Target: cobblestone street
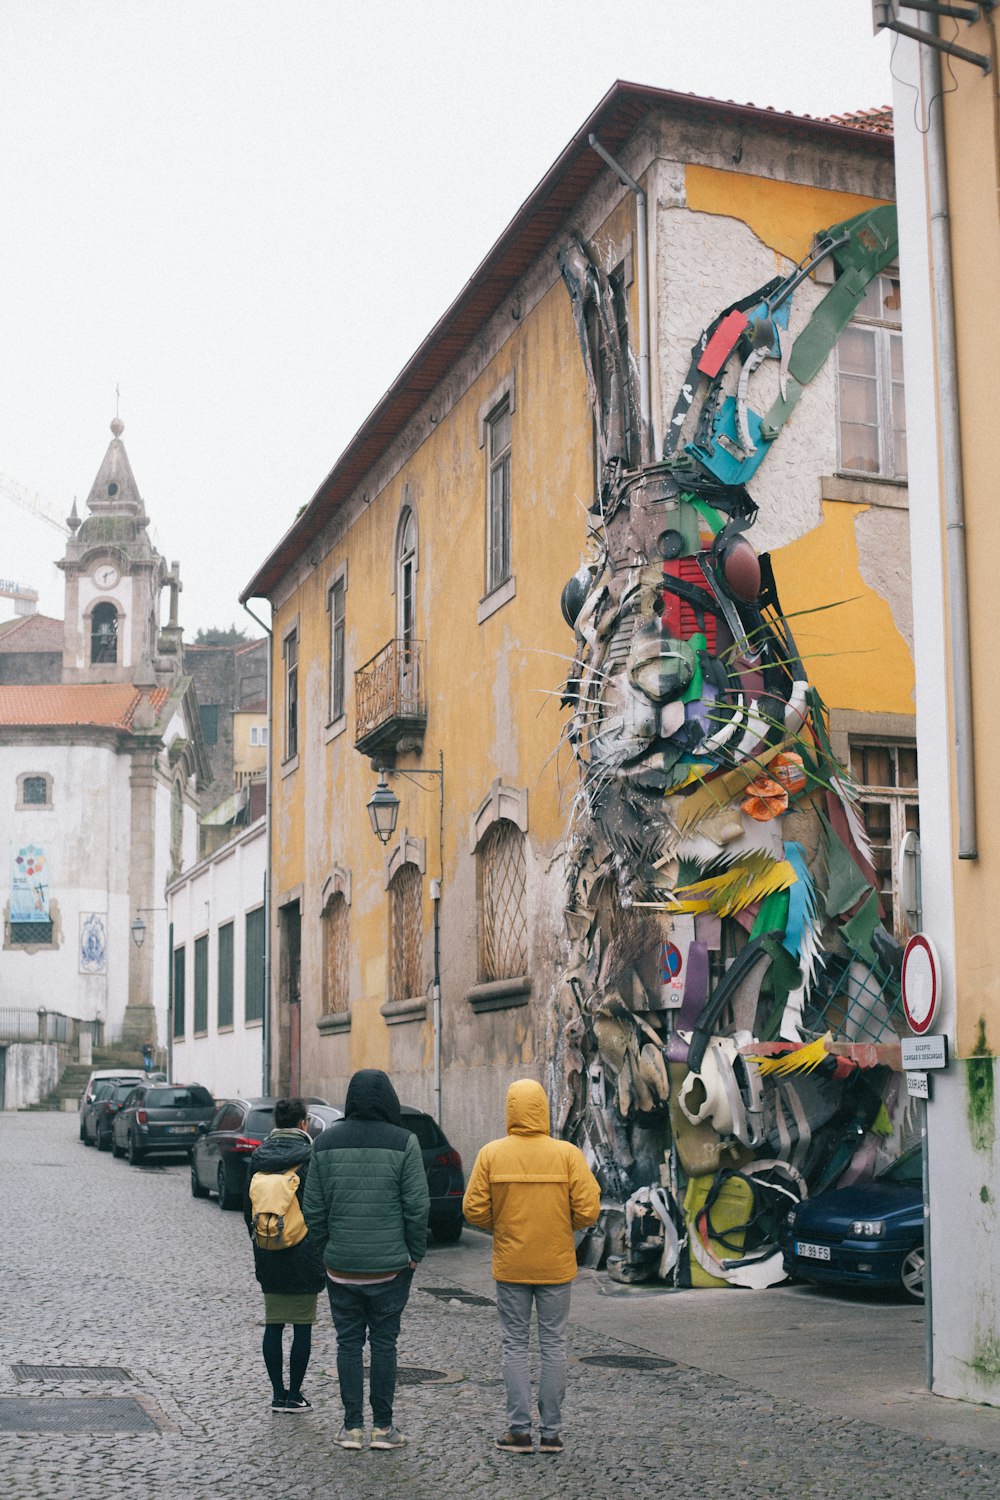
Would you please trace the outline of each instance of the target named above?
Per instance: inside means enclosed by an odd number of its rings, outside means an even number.
[[[588,1357],[647,1355],[650,1345],[602,1336],[575,1320],[563,1456],[522,1458],[496,1453],[491,1442],[502,1424],[498,1339],[493,1305],[456,1299],[456,1288],[482,1289],[489,1244],[468,1232],[460,1250],[432,1247],[417,1276],[400,1343],[400,1367],[442,1372],[442,1381],[400,1386],[396,1415],[410,1442],[400,1453],[344,1453],[331,1443],[342,1417],[334,1374],[335,1339],[322,1301],[306,1391],[315,1409],[303,1418],[272,1416],[260,1351],[262,1309],[241,1216],[191,1198],[185,1161],[135,1169],[78,1143],[76,1114],[1,1115],[0,1199],[5,1207],[0,1345],[0,1414],[0,1472],[5,1500],[80,1500],[124,1494],[167,1500],[179,1496],[287,1500],[315,1496],[434,1500],[476,1495],[598,1500],[613,1496],[773,1500],[840,1500],[847,1495],[955,1499],[994,1496],[1000,1477],[999,1454],[837,1415],[680,1362],[645,1370],[584,1363]],[[128,1406],[145,1431],[100,1432],[92,1411],[83,1432],[65,1432],[63,1400],[75,1397]],[[13,1365],[123,1366],[133,1379],[117,1384],[17,1381]],[[646,1300],[629,1311],[633,1339],[644,1317],[669,1316],[670,1298]],[[766,1337],[768,1294],[761,1295],[761,1337]],[[11,1401],[28,1402],[13,1423]],[[472,1257],[480,1271],[460,1280]]]

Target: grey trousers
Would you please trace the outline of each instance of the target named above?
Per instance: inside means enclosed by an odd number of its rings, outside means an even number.
[[[511,1432],[530,1432],[532,1425],[532,1404],[529,1371],[528,1346],[532,1306],[536,1309],[540,1357],[538,1403],[541,1435],[546,1436],[560,1432],[562,1402],[565,1394],[567,1357],[565,1332],[569,1314],[572,1283],[553,1285],[536,1285],[496,1282],[497,1304],[503,1343],[502,1372],[506,1389],[507,1423]]]

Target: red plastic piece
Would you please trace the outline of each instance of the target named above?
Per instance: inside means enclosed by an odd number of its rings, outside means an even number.
[[[709,341],[698,363],[698,370],[713,380],[719,373],[748,324],[749,319],[745,312],[733,311],[723,319]]]

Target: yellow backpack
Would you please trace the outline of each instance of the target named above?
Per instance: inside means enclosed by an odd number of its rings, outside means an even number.
[[[307,1235],[307,1227],[303,1218],[297,1194],[300,1179],[296,1168],[280,1173],[255,1172],[250,1183],[249,1194],[253,1211],[250,1227],[250,1235],[257,1248],[269,1250],[287,1249],[299,1243]]]

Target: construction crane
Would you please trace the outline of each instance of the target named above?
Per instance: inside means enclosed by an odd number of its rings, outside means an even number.
[[[65,522],[57,517],[53,506],[36,493],[32,492],[15,480],[0,472],[0,491],[16,504],[57,529],[64,537],[69,534],[69,528]]]

